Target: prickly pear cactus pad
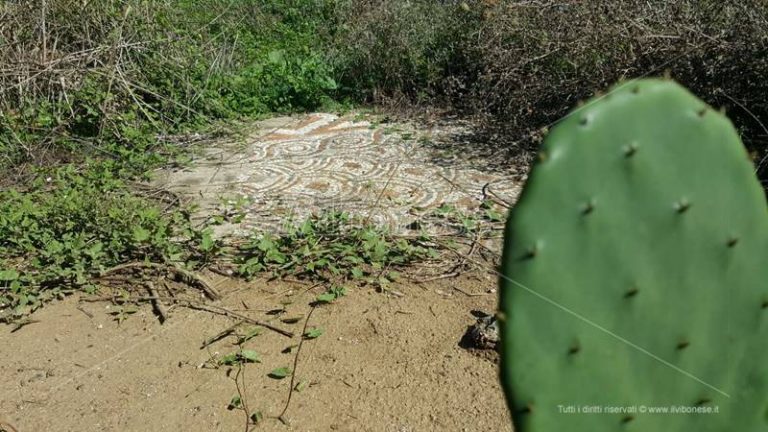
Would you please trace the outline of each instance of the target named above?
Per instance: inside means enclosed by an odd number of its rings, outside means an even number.
[[[549,133],[523,193],[507,223],[500,292],[502,382],[517,432],[753,432],[768,431],[768,207],[746,152],[729,120],[671,80],[642,80],[623,84],[568,116]]]

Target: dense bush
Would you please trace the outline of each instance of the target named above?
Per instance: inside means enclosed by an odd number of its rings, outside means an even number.
[[[37,2],[10,1],[0,4],[0,170],[27,160],[44,163],[49,149],[59,150],[53,159],[60,160],[63,155],[112,154],[124,159],[126,154],[143,155],[156,146],[156,135],[197,127],[214,119],[226,119],[277,111],[315,109],[328,101],[336,86],[329,63],[321,48],[328,15],[327,3],[295,0],[243,1],[199,0],[107,0],[89,3],[86,9],[73,0],[48,0],[43,11]],[[134,159],[139,171],[148,164]]]
[[[763,154],[768,146],[768,133],[761,124],[768,124],[768,84],[764,78],[768,72],[768,3],[760,0],[734,1],[709,0],[653,1],[552,1],[522,2],[498,0],[436,2],[425,0],[398,1],[346,0],[338,10],[341,23],[334,47],[339,53],[334,59],[342,85],[372,99],[406,95],[413,101],[447,103],[466,112],[485,114],[495,128],[500,126],[508,144],[525,148],[537,140],[537,130],[557,120],[578,102],[619,80],[668,73],[713,105],[727,107],[749,146]]]
[[[436,97],[454,93],[456,89],[474,81],[480,66],[476,59],[469,58],[472,48],[469,40],[478,30],[481,22],[477,13],[454,6],[426,0],[407,1],[346,0],[338,3],[336,11],[340,23],[331,46],[331,57],[344,88],[358,99],[379,102],[384,98],[403,97],[426,103],[435,103]]]
[[[744,107],[768,120],[768,86],[763,78],[768,71],[768,4],[764,2],[699,1],[597,2],[545,2],[537,6],[522,6],[504,2],[487,10],[487,21],[482,28],[478,46],[484,60],[483,72],[474,87],[474,103],[511,124],[513,130],[523,132],[527,127],[544,125],[561,116],[570,106],[618,80],[649,75],[660,75],[666,71],[693,91],[714,105],[731,107],[730,113],[744,127],[750,128],[747,135],[753,139],[763,134]]]
[[[35,2],[8,1],[0,5],[0,167],[53,154],[39,149],[64,148],[78,155],[100,148],[124,157],[125,151],[144,155],[156,145],[155,134],[207,123],[212,118],[231,118],[277,111],[313,110],[336,99],[349,97],[360,102],[379,102],[389,99],[454,107],[471,114],[479,114],[503,130],[505,140],[524,148],[536,139],[535,131],[561,117],[572,105],[620,79],[668,73],[715,106],[726,106],[752,148],[764,152],[768,134],[761,125],[768,123],[768,85],[763,78],[768,72],[768,4],[761,0],[731,1],[708,0],[654,1],[558,1],[518,2],[499,0],[434,1],[430,0],[236,0],[106,0],[81,8],[72,0],[48,0],[43,14]]]

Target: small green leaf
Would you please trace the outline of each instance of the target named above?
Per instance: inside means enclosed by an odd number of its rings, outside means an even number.
[[[0,282],[7,282],[14,281],[18,279],[20,275],[17,271],[13,269],[8,269],[10,270],[0,270]]]
[[[364,276],[364,272],[359,267],[355,267],[351,269],[351,274],[354,279],[360,279]]]
[[[238,362],[238,353],[231,353],[229,354],[224,356],[219,360],[219,364],[224,365],[232,365]]]
[[[304,336],[307,339],[314,339],[320,336],[324,333],[324,329],[320,328],[313,328],[305,333]]]
[[[247,362],[252,362],[256,363],[260,362],[260,359],[258,353],[252,350],[243,350],[240,354],[241,357]]]
[[[143,242],[149,239],[150,237],[150,232],[144,228],[140,226],[137,226],[133,228],[133,237],[134,241],[139,242]]]
[[[64,246],[62,243],[55,240],[53,240],[46,244],[45,251],[51,255],[59,254],[60,253],[64,250]]]
[[[99,242],[96,242],[95,244],[90,247],[87,251],[88,255],[94,258],[98,257],[102,253],[103,247],[103,243]]]
[[[257,245],[257,248],[263,252],[267,252],[268,251],[273,250],[277,247],[276,246],[269,236],[263,236]]]
[[[242,402],[240,396],[234,396],[231,400],[227,408],[228,410],[232,410],[241,406]]]
[[[255,411],[257,412],[253,412],[250,416],[251,421],[254,423],[259,423],[263,418],[263,414],[259,411]]]
[[[489,220],[495,222],[497,222],[503,220],[503,215],[493,209],[487,209],[485,212],[485,217]]]
[[[332,302],[336,299],[336,295],[332,293],[328,292],[321,294],[316,297],[316,301],[322,303],[330,303]]]
[[[200,249],[205,252],[210,252],[213,248],[215,243],[209,230],[206,230],[202,235],[200,246]]]
[[[263,328],[261,327],[254,327],[246,332],[246,334],[238,338],[237,344],[240,345],[246,342],[254,337],[259,335],[263,332]]]
[[[291,375],[291,371],[290,368],[286,367],[280,367],[282,368],[277,368],[272,371],[268,374],[269,377],[275,379],[282,379],[287,377]]]

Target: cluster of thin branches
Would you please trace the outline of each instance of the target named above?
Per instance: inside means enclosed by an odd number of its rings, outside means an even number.
[[[32,1],[8,1],[0,5],[0,102],[5,109],[23,105],[26,101],[43,99],[53,102],[67,102],[68,95],[75,89],[79,88],[85,75],[94,70],[109,71],[118,78],[131,57],[130,51],[141,50],[144,44],[139,35],[126,24],[136,12],[131,12],[124,3],[115,1],[93,2],[84,1],[36,0]]]
[[[195,63],[204,63],[211,74],[215,68],[225,68],[234,54],[232,47],[224,43],[210,43],[220,35],[207,34],[211,13],[234,14],[227,2],[213,0],[200,2],[216,6],[195,17],[202,22],[184,21],[170,0],[129,1],[119,0],[9,0],[0,3],[0,127],[6,126],[6,131],[0,134],[0,168],[28,162],[38,165],[46,161],[62,159],[57,142],[63,139],[76,144],[85,152],[109,152],[99,141],[125,141],[129,146],[131,139],[121,135],[126,128],[150,128],[162,136],[176,125],[205,115],[193,107],[204,90],[194,69]]]
[[[484,104],[483,108],[505,113],[512,121],[530,121],[532,108],[539,117],[559,115],[563,105],[572,106],[576,101],[608,86],[618,80],[647,75],[661,75],[666,70],[696,92],[714,102],[723,100],[717,89],[727,91],[751,105],[763,103],[752,94],[745,92],[749,77],[765,71],[767,62],[757,55],[768,47],[768,4],[758,1],[684,1],[632,2],[593,1],[587,2],[544,1],[533,3],[501,2],[487,11],[485,24],[478,31],[479,50],[487,61],[479,79],[477,100]],[[733,75],[738,70],[742,76]]]
[[[551,0],[522,1],[504,0],[452,0],[439,3],[426,0],[396,1],[351,0],[339,10],[348,29],[339,32],[342,42],[338,48],[355,69],[344,72],[346,79],[365,85],[373,81],[372,98],[381,100],[383,95],[409,94],[418,101],[425,93],[474,114],[488,126],[489,135],[502,134],[507,144],[529,151],[541,136],[536,131],[563,116],[579,102],[623,79],[669,74],[715,107],[726,107],[729,115],[744,132],[744,140],[754,149],[768,155],[768,133],[759,123],[768,124],[768,85],[763,77],[768,73],[768,4],[763,0],[681,0],[677,1]],[[497,149],[505,143],[493,143]]]

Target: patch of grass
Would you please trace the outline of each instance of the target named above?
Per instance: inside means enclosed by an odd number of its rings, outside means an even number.
[[[210,231],[193,228],[187,213],[132,193],[123,181],[102,164],[92,162],[79,170],[69,166],[38,176],[26,191],[10,190],[0,191],[0,321],[12,320],[35,310],[47,301],[77,290],[93,293],[97,288],[95,278],[101,271],[124,262],[145,260],[164,263],[177,263],[194,267],[210,259],[218,250],[218,244],[211,237]]]
[[[385,229],[366,222],[363,218],[352,216],[344,212],[329,211],[308,218],[301,224],[289,226],[286,233],[278,236],[263,232],[256,232],[247,243],[240,248],[238,273],[247,278],[266,273],[278,277],[290,275],[310,280],[370,284],[385,287],[400,277],[398,270],[412,263],[438,258],[439,254],[428,235],[410,238],[391,236]],[[344,294],[343,288],[333,287],[319,301],[331,301]]]

